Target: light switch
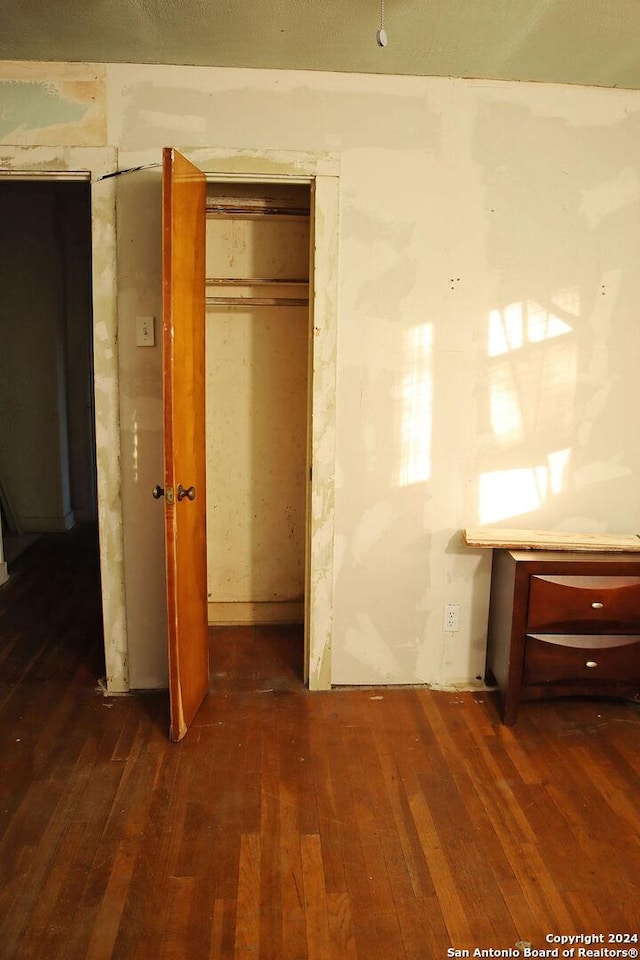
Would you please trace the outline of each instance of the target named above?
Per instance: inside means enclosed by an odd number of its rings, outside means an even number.
[[[155,320],[154,316],[138,316],[136,319],[136,346],[155,346]]]

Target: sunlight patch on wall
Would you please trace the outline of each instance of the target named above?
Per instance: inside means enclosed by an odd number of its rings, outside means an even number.
[[[491,429],[494,436],[500,444],[516,443],[524,438],[523,422],[513,369],[505,364],[491,371],[489,387],[489,404]]]
[[[494,439],[501,449],[535,441],[544,442],[549,446],[561,446],[566,436],[574,431],[574,409],[578,362],[577,345],[573,339],[563,339],[516,355],[495,359],[488,372],[488,410],[489,426]]]
[[[555,291],[544,307],[538,300],[528,299],[489,311],[487,332],[487,349],[489,360],[486,415],[493,440],[497,448],[502,451],[500,468],[482,473],[479,480],[478,509],[480,523],[495,522],[536,511],[551,497],[560,494],[566,489],[571,452],[567,442],[574,434],[578,356],[575,332],[580,310],[580,298],[577,288],[569,287]]]
[[[561,445],[564,435],[559,436],[559,431],[572,431],[577,369],[577,345],[573,333],[579,309],[579,294],[574,288],[566,288],[551,296],[548,309],[543,307],[536,301],[529,300],[511,304],[504,308],[491,310],[489,315],[487,348],[490,361],[488,376],[488,425],[495,440],[501,448],[527,443],[548,433],[554,437],[553,445]]]
[[[539,508],[550,495],[557,495],[565,490],[567,479],[567,470],[570,460],[571,448],[550,453],[547,457],[547,463],[528,467],[486,473],[481,475],[479,485],[479,519],[482,524],[495,522],[530,512]]]
[[[488,333],[488,352],[490,357],[496,357],[521,348],[528,344],[538,343],[571,333],[573,329],[571,325],[551,310],[542,306],[533,299],[508,305],[501,310],[495,309],[490,311]],[[579,307],[578,294],[572,290],[559,292],[552,305],[557,308],[557,312],[577,316]]]
[[[433,352],[433,325],[428,323],[410,329],[407,334],[405,353],[406,361],[404,367],[407,371],[400,390],[400,432],[401,454],[397,482],[401,487],[429,480],[431,473],[431,457],[433,386],[432,360]]]

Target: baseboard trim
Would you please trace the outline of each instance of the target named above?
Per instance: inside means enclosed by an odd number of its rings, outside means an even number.
[[[283,601],[281,602],[209,602],[208,607],[208,621],[209,625],[227,626],[231,625],[304,623],[304,601]]]

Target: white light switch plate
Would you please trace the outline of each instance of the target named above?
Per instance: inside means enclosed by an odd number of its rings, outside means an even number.
[[[136,319],[136,346],[155,346],[155,318],[152,316],[138,316]]]

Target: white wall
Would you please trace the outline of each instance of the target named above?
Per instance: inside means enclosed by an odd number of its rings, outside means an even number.
[[[106,67],[107,143],[120,149],[120,166],[156,165],[118,178],[119,324],[127,618],[132,686],[164,682],[162,516],[149,491],[161,474],[161,395],[159,349],[135,348],[135,315],[160,312],[160,194],[158,165],[161,146],[336,151],[341,162],[341,195],[335,547],[336,568],[332,679],[334,683],[465,683],[481,675],[484,657],[490,557],[462,546],[461,529],[490,521],[507,526],[634,533],[639,525],[640,448],[635,431],[635,383],[638,353],[640,215],[640,93],[626,91],[432,79],[124,65]],[[52,135],[40,119],[25,119],[24,130],[4,132],[6,143]],[[460,632],[449,636],[441,629],[444,603],[461,604]]]

